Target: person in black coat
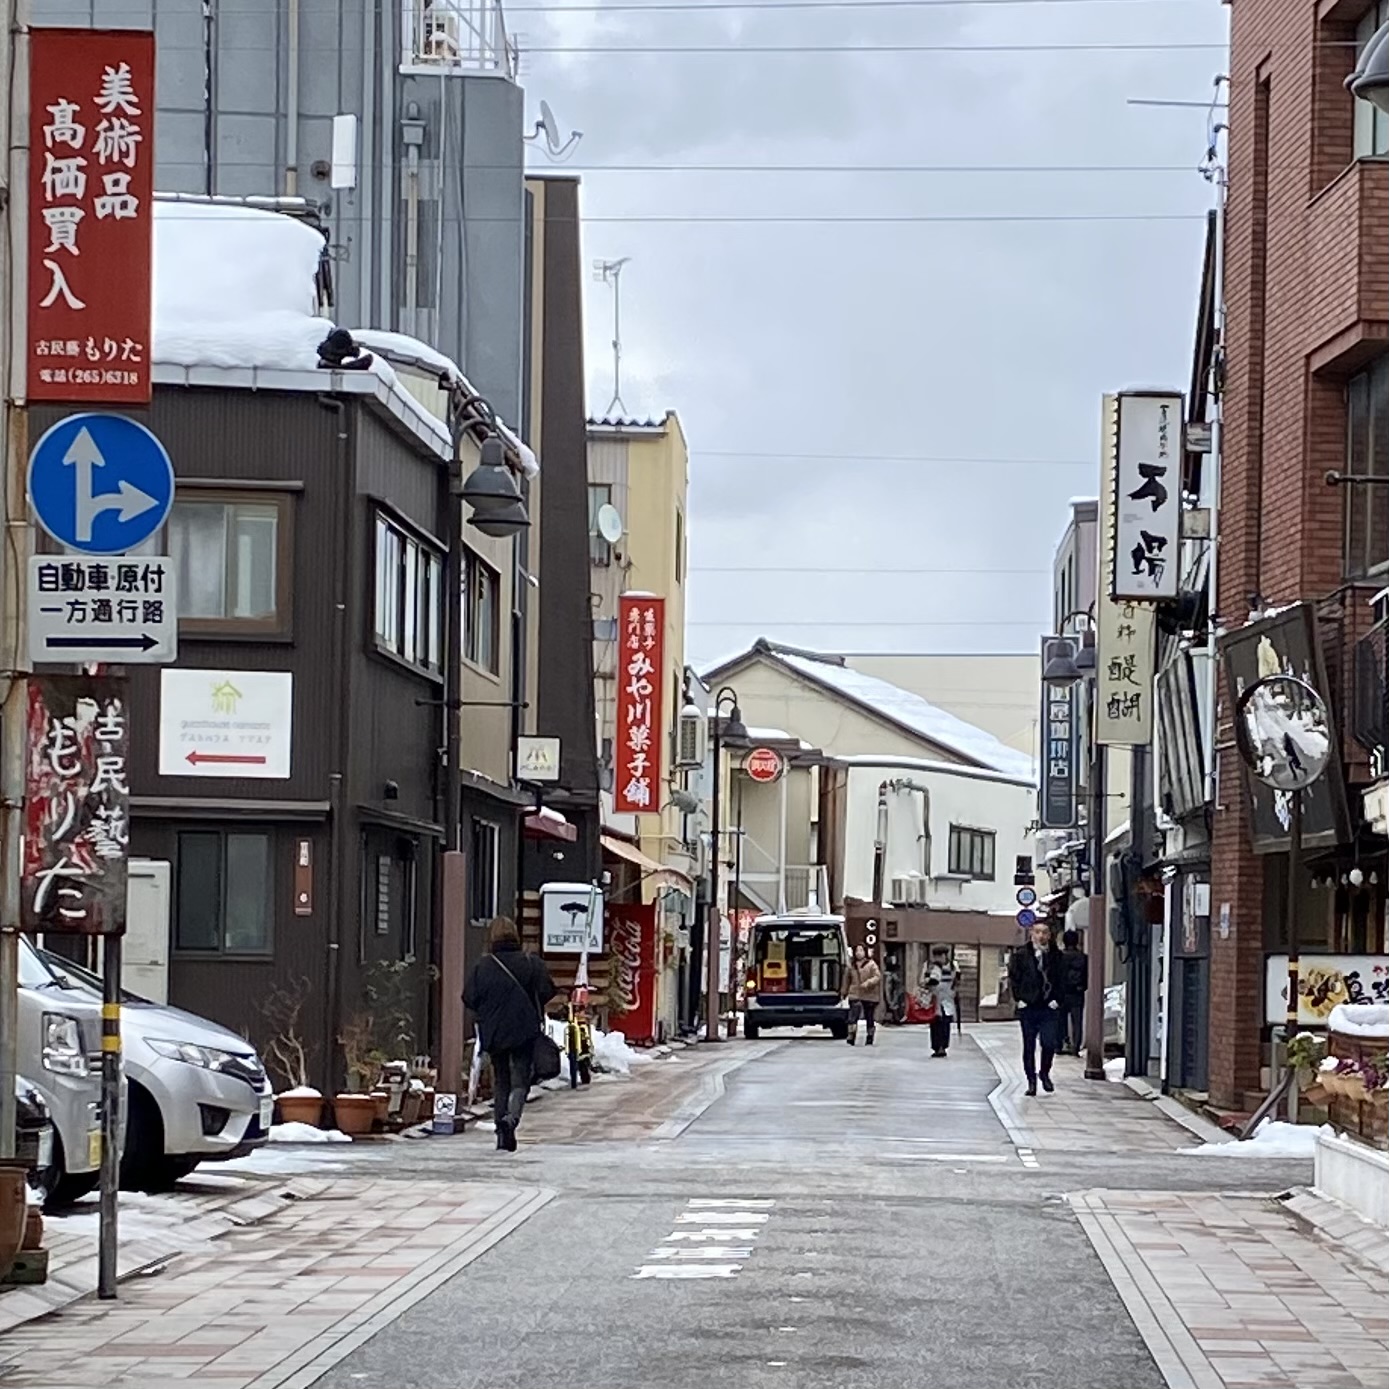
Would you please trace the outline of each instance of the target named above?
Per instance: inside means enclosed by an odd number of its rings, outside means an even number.
[[[1008,977],[1022,1030],[1024,1067],[1028,1096],[1036,1096],[1039,1077],[1046,1093],[1054,1092],[1051,1072],[1057,1041],[1057,1029],[1064,989],[1064,960],[1056,945],[1049,925],[1039,921],[1032,927],[1029,941],[1014,950],[1009,962]],[[1040,1072],[1036,1054],[1040,1043]]]
[[[1088,955],[1080,948],[1078,931],[1068,929],[1062,936],[1063,992],[1060,1014],[1058,1051],[1064,1054],[1079,1055],[1082,1046],[1085,999],[1088,987]]]
[[[544,1007],[557,993],[543,960],[523,950],[516,925],[510,918],[496,917],[488,927],[489,954],[475,964],[464,987],[463,1002],[476,1014],[481,1043],[490,1058],[493,1074],[494,1107],[498,1150],[516,1151],[516,1133],[531,1085],[535,1044],[542,1033]]]

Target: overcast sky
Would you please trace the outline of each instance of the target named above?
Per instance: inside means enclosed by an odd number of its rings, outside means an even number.
[[[585,132],[571,165],[584,171],[585,259],[631,257],[623,276],[623,399],[629,416],[678,409],[691,445],[689,660],[706,663],[766,635],[809,646],[857,650],[1033,651],[1049,609],[1049,565],[1073,497],[1096,494],[1100,395],[1129,386],[1187,387],[1209,185],[1195,171],[1206,146],[1205,110],[1127,105],[1129,98],[1207,101],[1224,66],[1225,9],[1214,0],[891,0],[887,7],[783,8],[757,3],[698,12],[556,12],[552,0],[517,0],[506,12],[529,51],[522,70],[531,111],[547,99],[562,129]],[[1045,52],[758,53],[748,46],[1084,44],[1209,46],[1205,48]],[[688,165],[1111,165],[1119,172],[694,172]],[[590,410],[602,414],[612,396],[610,291],[590,281],[586,307]],[[1157,215],[1181,220],[749,223],[599,219],[1110,216]],[[609,54],[596,47],[728,46],[724,52]],[[612,164],[661,166],[659,173],[601,169]]]

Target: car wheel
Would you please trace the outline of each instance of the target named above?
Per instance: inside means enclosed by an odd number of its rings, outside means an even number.
[[[55,1129],[53,1164],[40,1175],[40,1185],[45,1193],[44,1210],[55,1211],[73,1204],[90,1194],[99,1184],[99,1172],[68,1174],[65,1168],[65,1156],[60,1137]]]
[[[155,1100],[141,1085],[131,1082],[129,1086],[129,1108],[120,1173],[120,1184],[123,1189],[151,1193],[165,1191],[197,1165],[196,1159],[165,1157],[162,1115]]]
[[[744,1037],[749,1040],[756,1040],[759,1034],[759,1023],[745,1018],[743,1028]]]

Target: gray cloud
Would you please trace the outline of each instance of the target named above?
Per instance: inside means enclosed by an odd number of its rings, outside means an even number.
[[[595,222],[586,229],[586,255],[633,257],[624,276],[624,401],[634,414],[678,408],[692,445],[690,651],[708,659],[762,632],[805,643],[893,649],[1032,649],[1047,609],[1045,571],[1071,496],[1095,493],[1097,467],[952,466],[878,461],[884,455],[1096,459],[1100,393],[1129,386],[1186,382],[1208,189],[1194,171],[1205,143],[1203,112],[1127,107],[1128,96],[1201,99],[1224,64],[1220,53],[724,55],[531,55],[526,83],[532,100],[548,99],[562,124],[586,131],[575,162],[1190,164],[1193,173],[866,175],[593,172],[585,176],[584,211],[598,217],[655,215],[942,216],[1192,214],[1190,222],[761,225]],[[759,42],[1222,42],[1225,16],[1211,7],[1147,0],[1140,4],[958,7],[935,12],[774,12],[740,15],[517,16],[534,44]],[[586,308],[591,402],[600,411],[611,396],[609,297],[593,284]],[[700,574],[703,565],[882,566],[880,575]],[[1033,578],[892,575],[893,568],[1034,568]],[[701,458],[700,448],[849,455],[849,461]],[[1018,626],[896,626],[947,619]]]

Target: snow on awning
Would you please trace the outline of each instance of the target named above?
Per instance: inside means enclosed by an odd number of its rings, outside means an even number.
[[[566,842],[577,842],[577,830],[562,813],[542,805],[537,811],[525,817],[524,830],[529,838],[546,838]]]

